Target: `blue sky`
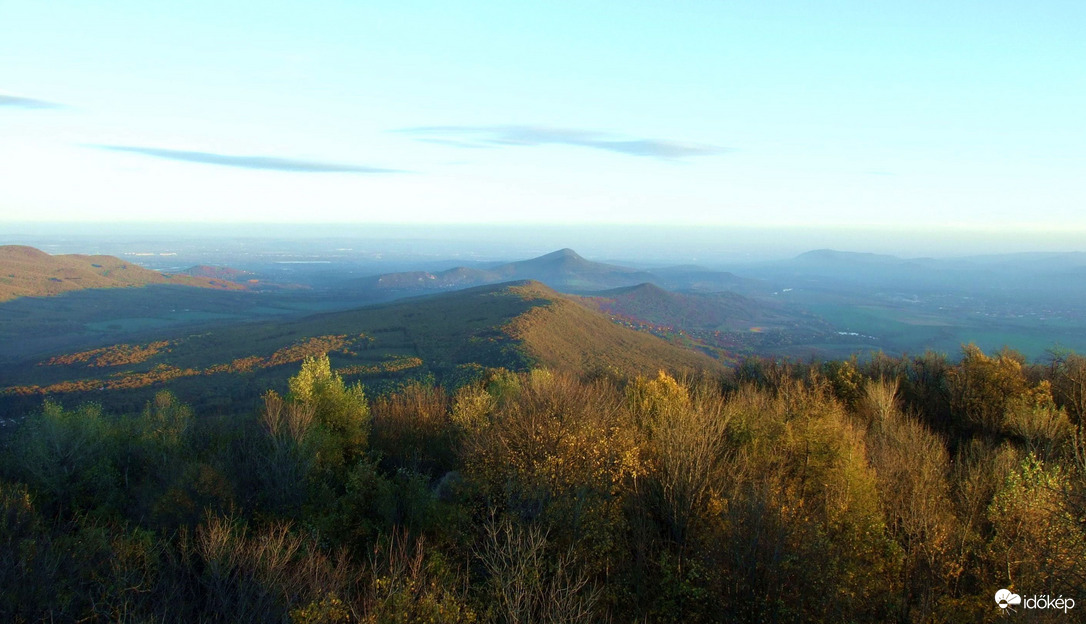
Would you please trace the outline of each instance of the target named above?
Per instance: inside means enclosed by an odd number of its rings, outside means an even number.
[[[117,221],[431,223],[663,223],[693,225],[899,227],[1001,232],[1086,230],[1086,3],[1078,1],[809,1],[541,2],[200,2],[85,2],[0,0],[0,221]]]

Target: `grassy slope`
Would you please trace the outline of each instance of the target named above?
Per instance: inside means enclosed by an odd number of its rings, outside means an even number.
[[[219,289],[242,289],[240,285],[218,279],[185,275],[167,275],[146,269],[112,256],[64,255],[50,255],[30,246],[0,246],[0,301],[29,296],[50,296],[73,290],[97,288],[117,288],[145,286],[155,284],[170,284]]]

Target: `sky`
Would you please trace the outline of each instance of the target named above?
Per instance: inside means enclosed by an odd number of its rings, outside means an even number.
[[[274,2],[0,0],[0,225],[33,222],[616,224],[806,228],[907,228],[916,232],[988,232],[1003,237],[1086,234],[1086,2],[1045,0],[879,0],[479,2],[341,1]]]

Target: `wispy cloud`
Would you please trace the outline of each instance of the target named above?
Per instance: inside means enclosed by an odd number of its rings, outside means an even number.
[[[232,155],[208,152],[177,150],[149,147],[114,145],[92,145],[96,148],[115,151],[132,153],[172,160],[204,164],[252,169],[307,173],[402,173],[398,170],[350,164],[280,158],[274,157],[246,155]]]
[[[11,95],[0,94],[0,107],[11,107],[29,109],[37,109],[58,108],[62,105],[53,102],[37,99]]]
[[[635,156],[668,159],[715,155],[731,151],[727,148],[708,144],[656,139],[624,139],[596,131],[528,125],[506,125],[502,126],[439,126],[408,128],[399,131],[417,136],[419,140],[465,148],[512,146],[566,145],[597,149]]]

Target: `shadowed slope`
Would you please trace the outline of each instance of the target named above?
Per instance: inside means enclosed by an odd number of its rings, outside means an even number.
[[[593,309],[609,314],[617,314],[660,325],[689,329],[730,330],[734,329],[745,330],[753,325],[766,324],[767,320],[779,315],[779,310],[774,307],[731,292],[690,294],[667,291],[653,284],[646,283],[632,287],[594,293],[590,296],[579,297],[578,301]]]
[[[33,397],[45,394],[94,393],[95,400],[139,405],[153,389],[167,384],[185,400],[198,404],[253,400],[261,388],[280,387],[306,355],[329,353],[334,367],[346,377],[378,381],[433,373],[441,383],[451,382],[467,368],[502,367],[522,371],[537,365],[578,372],[610,367],[629,374],[655,374],[658,370],[719,369],[722,364],[704,355],[613,323],[608,316],[587,308],[535,281],[481,287],[341,312],[321,314],[294,320],[237,324],[196,334],[164,333],[153,343],[111,345],[79,353],[57,353],[46,359],[15,364],[0,371],[9,386],[0,390],[0,396]]]

